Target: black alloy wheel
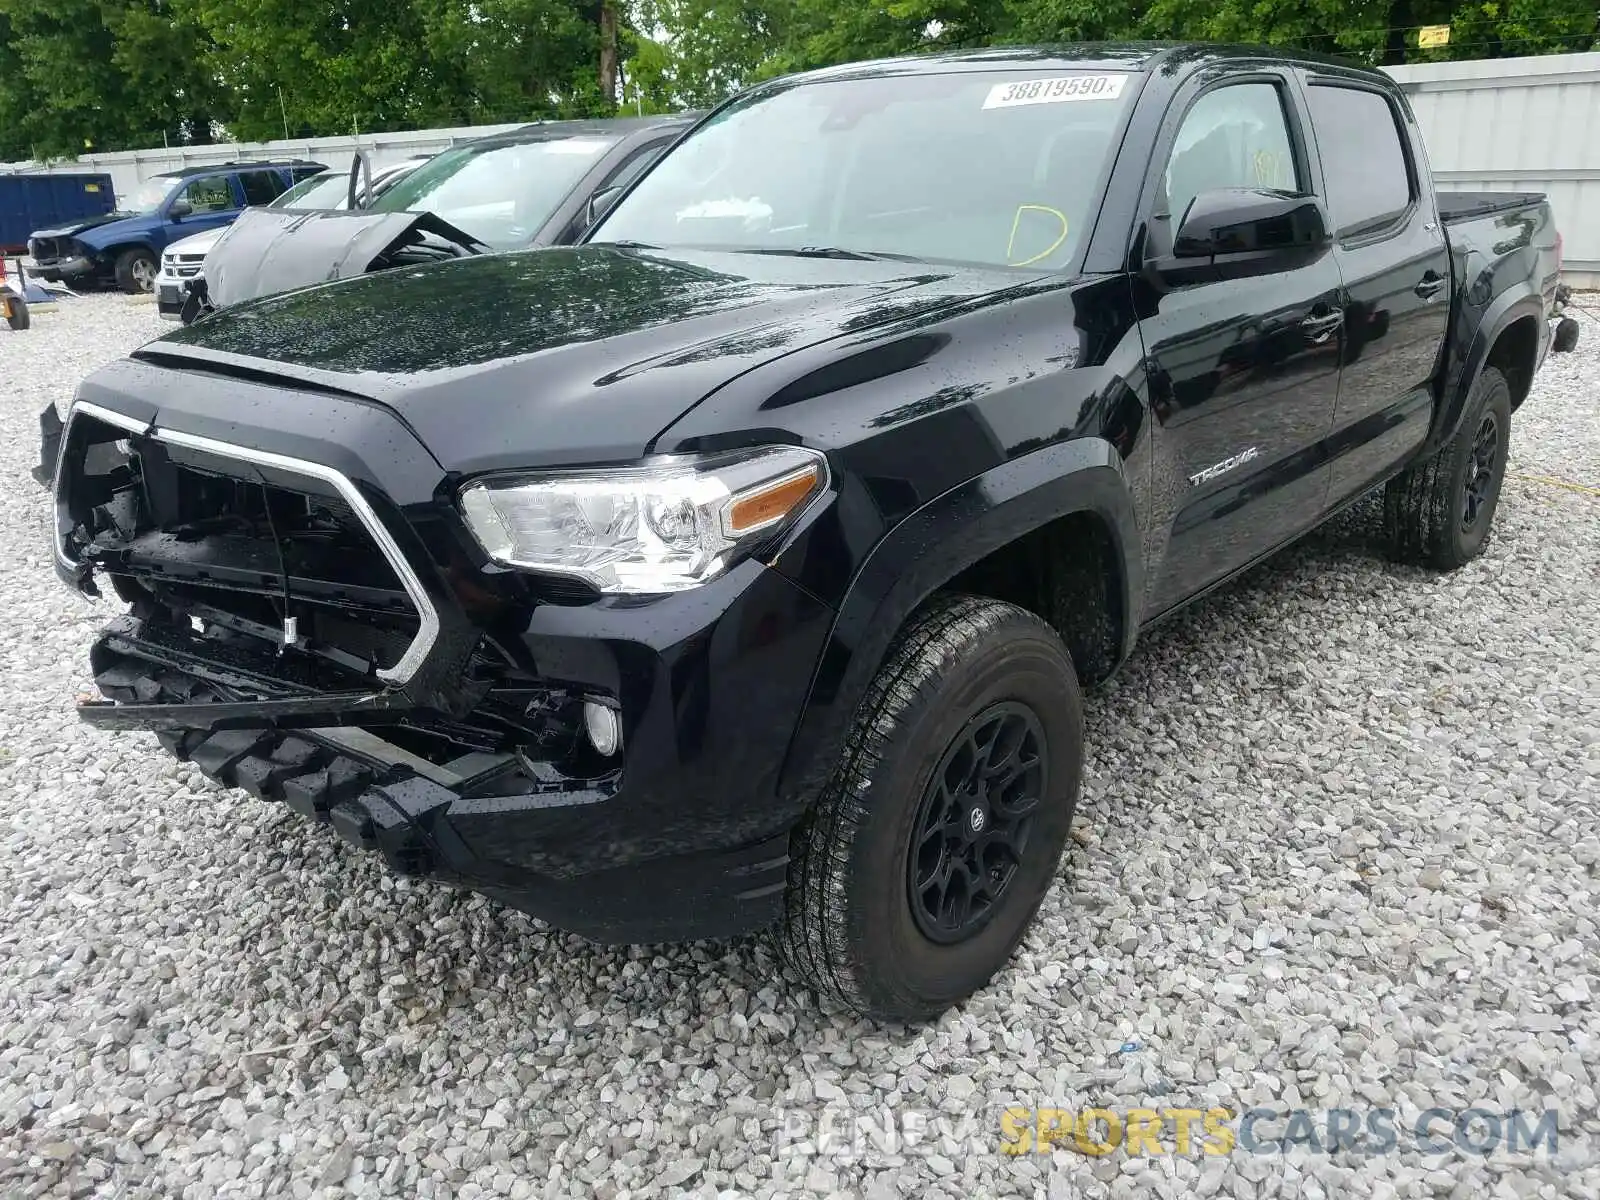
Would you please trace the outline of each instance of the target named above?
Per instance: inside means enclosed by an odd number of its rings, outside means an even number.
[[[995,705],[974,717],[953,741],[929,783],[916,824],[917,831],[908,856],[908,884],[913,915],[921,932],[942,945],[965,940],[984,927],[1003,898],[1023,859],[1041,798],[1046,794],[1047,770],[1043,755],[1044,735],[1037,716],[1024,704],[1009,702]]]
[[[877,1020],[929,1020],[982,987],[1006,964],[1058,875],[1080,788],[1084,721],[1074,661],[1058,633],[1038,615],[994,598],[951,593],[932,596],[901,628],[859,703],[840,756],[816,801],[793,834],[779,949],[788,965],[823,995]]]
[[[1488,508],[1488,501],[1494,490],[1496,479],[1499,443],[1499,427],[1494,412],[1486,410],[1475,432],[1464,484],[1464,501],[1462,510],[1461,527],[1463,532],[1471,531]]]

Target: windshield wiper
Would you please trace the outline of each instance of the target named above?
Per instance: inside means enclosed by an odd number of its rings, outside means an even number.
[[[758,254],[863,261],[885,260],[907,262],[924,262],[919,257],[909,255],[874,251],[865,251],[825,246],[805,246],[801,247],[756,247],[742,248],[740,252]]]

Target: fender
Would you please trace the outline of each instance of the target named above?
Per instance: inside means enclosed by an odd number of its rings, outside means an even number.
[[[1087,511],[1100,516],[1108,526],[1122,566],[1118,583],[1122,628],[1119,662],[1131,654],[1138,627],[1137,603],[1143,594],[1141,539],[1130,487],[1119,452],[1106,440],[1090,437],[1057,443],[1004,463],[940,495],[910,514],[881,539],[863,562],[838,609],[780,777],[779,794],[810,799],[833,764],[861,699],[906,618],[942,585],[993,552],[1060,517]]]
[[[1420,459],[1432,454],[1456,435],[1464,414],[1467,398],[1499,336],[1516,321],[1532,316],[1544,328],[1545,311],[1542,297],[1531,282],[1525,282],[1500,294],[1487,306],[1470,341],[1465,355],[1448,367],[1430,434],[1414,458]]]

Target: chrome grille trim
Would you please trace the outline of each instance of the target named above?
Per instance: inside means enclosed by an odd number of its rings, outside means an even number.
[[[63,502],[64,461],[74,420],[81,414],[160,442],[313,479],[330,485],[351,508],[396,575],[416,609],[420,620],[418,633],[393,667],[377,669],[376,676],[391,687],[403,687],[416,674],[437,640],[440,628],[438,613],[421,582],[391,534],[356,485],[343,473],[324,465],[149,424],[88,402],[75,400],[64,426],[57,464],[55,499],[58,509]],[[68,555],[63,534],[56,538],[55,552],[60,562],[70,570],[79,566]]]

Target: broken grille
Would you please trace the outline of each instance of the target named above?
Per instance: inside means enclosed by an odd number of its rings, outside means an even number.
[[[59,552],[66,566],[95,565],[148,589],[168,608],[247,636],[293,644],[303,639],[347,670],[401,685],[415,673],[437,636],[438,616],[415,574],[355,484],[331,468],[174,431],[151,429],[134,419],[80,402],[70,416],[57,483]]]

